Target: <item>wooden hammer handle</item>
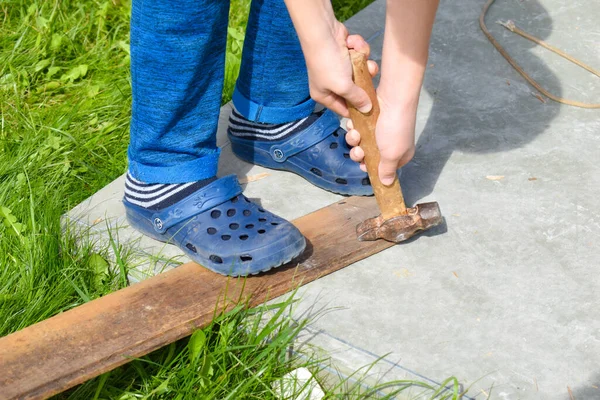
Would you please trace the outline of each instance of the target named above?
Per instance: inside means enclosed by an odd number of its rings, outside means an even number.
[[[364,152],[365,156],[365,162],[372,187],[383,218],[384,220],[401,215],[407,215],[406,207],[397,175],[392,184],[388,186],[382,184],[379,179],[378,168],[380,160],[380,153],[376,142],[375,129],[380,110],[376,93],[372,82],[372,78],[368,70],[367,59],[365,55],[350,49],[350,55],[353,68],[353,79],[356,84],[367,92],[373,105],[372,110],[368,113],[364,114],[349,103],[347,103],[350,112],[350,116],[355,128],[361,135],[361,140],[360,145]]]

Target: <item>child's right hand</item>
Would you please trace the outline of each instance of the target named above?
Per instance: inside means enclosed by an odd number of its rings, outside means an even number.
[[[385,31],[382,54],[381,77],[377,92],[379,100],[380,112],[376,127],[376,139],[381,157],[379,168],[379,176],[382,183],[386,185],[392,183],[396,175],[396,170],[410,161],[415,152],[415,135],[416,113],[425,70],[427,63],[428,49],[431,32],[439,0],[396,0],[387,2]],[[355,146],[349,154],[352,160],[363,163],[364,153],[360,146],[360,133],[356,131],[350,122],[346,139],[349,145]]]
[[[384,185],[392,184],[399,169],[410,161],[415,153],[415,137],[416,109],[417,103],[402,104],[391,101],[378,94],[380,113],[377,122],[375,135],[380,154],[380,162],[378,171],[380,180]],[[366,167],[364,163],[364,152],[360,145],[360,132],[354,129],[353,123],[349,119],[347,126],[346,142],[353,147],[350,153],[350,158],[354,161],[361,163],[361,169],[366,172]]]

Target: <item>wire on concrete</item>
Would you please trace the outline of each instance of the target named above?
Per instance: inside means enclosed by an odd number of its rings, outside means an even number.
[[[488,39],[500,53],[519,74],[536,89],[541,93],[550,99],[559,103],[589,109],[600,109],[600,104],[593,104],[567,99],[554,95],[545,89],[519,66],[516,62],[491,34],[488,29],[485,23],[485,18],[490,7],[496,0],[488,0],[484,6],[479,18],[480,27]],[[558,49],[529,34],[515,26],[514,22],[509,21],[507,22],[498,22],[503,26],[513,32],[551,51],[585,69],[600,78],[600,72]]]

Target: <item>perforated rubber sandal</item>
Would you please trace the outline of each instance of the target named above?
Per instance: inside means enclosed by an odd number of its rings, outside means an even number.
[[[223,275],[242,276],[266,271],[290,261],[302,253],[305,247],[305,238],[294,225],[256,205],[242,195],[242,190],[234,174],[219,179],[200,189],[176,204],[159,211],[153,211],[142,208],[123,200],[128,221],[137,230],[159,241],[175,244],[193,260],[213,271]]]
[[[235,155],[245,161],[269,168],[293,172],[303,177],[316,186],[335,193],[346,195],[372,195],[373,191],[367,174],[360,169],[359,164],[350,159],[350,149],[346,143],[345,138],[346,131],[339,126],[339,120],[332,111],[326,110],[315,122],[302,131],[296,133],[290,137],[279,141],[271,141],[251,140],[234,136],[228,130],[228,135]]]

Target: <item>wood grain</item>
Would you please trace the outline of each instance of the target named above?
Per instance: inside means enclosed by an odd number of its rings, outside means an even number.
[[[380,251],[393,245],[386,241],[360,242],[356,240],[355,225],[378,212],[374,198],[351,197],[298,219],[293,222],[308,239],[309,245],[306,252],[300,259],[266,274],[245,279],[224,277],[211,272],[196,264],[190,263],[85,304],[0,339],[0,399],[43,399],[72,387],[190,334],[195,330],[209,324],[215,311],[228,310],[241,298],[253,306],[283,294]]]
[[[377,145],[375,133],[377,121],[380,111],[376,92],[372,82],[372,78],[368,70],[367,60],[365,55],[350,49],[350,53],[353,69],[353,79],[356,85],[360,87],[366,91],[370,98],[373,106],[370,112],[365,114],[361,112],[349,103],[347,104],[354,127],[361,135],[360,147],[364,150],[365,158],[364,158],[368,173],[383,220],[387,220],[400,215],[407,215],[406,205],[403,197],[398,178],[396,177],[391,185],[387,186],[380,183],[378,170],[380,159],[379,149]]]

